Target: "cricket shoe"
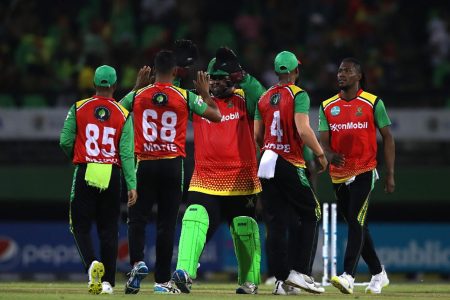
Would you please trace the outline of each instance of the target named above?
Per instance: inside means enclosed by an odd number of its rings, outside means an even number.
[[[258,292],[258,286],[253,283],[249,282],[244,282],[241,286],[236,289],[236,294],[257,294]]]
[[[380,294],[382,289],[383,288],[389,285],[389,280],[385,271],[384,266],[382,266],[382,270],[379,274],[373,275],[370,282],[368,286],[365,290],[366,293],[376,294]]]
[[[176,285],[181,292],[184,293],[190,293],[192,286],[192,280],[187,272],[181,269],[177,269],[173,274],[172,276],[172,280]]]
[[[270,276],[272,277],[267,278],[265,282],[263,283],[266,285],[273,285],[275,284],[277,280],[275,276]]]
[[[143,279],[148,275],[148,268],[145,263],[146,262],[141,261],[134,265],[134,266],[131,271],[126,275],[129,275],[129,278],[125,286],[125,294],[136,294],[139,292],[140,288],[140,284]]]
[[[335,287],[339,289],[342,293],[347,294],[353,294],[354,282],[355,278],[350,275],[344,272],[342,275],[337,276],[333,276],[331,279],[331,284]]]
[[[106,281],[102,282],[102,290],[100,294],[113,294],[113,289],[110,283]]]
[[[176,284],[171,281],[167,281],[169,282],[161,283],[155,283],[154,288],[154,293],[161,294],[179,294],[182,292],[177,288],[173,286]]]
[[[100,262],[96,260],[94,260],[91,264],[88,270],[89,281],[88,284],[88,292],[92,294],[100,294],[102,290],[102,282],[101,280],[105,272],[104,265]]]
[[[315,282],[313,277],[305,274],[300,273],[292,269],[288,277],[285,281],[285,284],[305,290],[305,291],[310,293],[319,294],[324,293],[325,289]]]
[[[301,291],[299,288],[291,286],[287,284],[280,280],[279,280],[275,282],[275,287],[272,293],[274,295],[299,295]]]

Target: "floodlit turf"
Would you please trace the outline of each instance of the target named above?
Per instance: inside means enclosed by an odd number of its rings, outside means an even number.
[[[96,297],[118,299],[157,299],[173,297],[179,299],[224,299],[228,298],[239,299],[279,299],[285,297],[279,296],[275,296],[271,294],[271,287],[262,285],[260,287],[259,295],[235,295],[236,284],[223,284],[195,283],[191,294],[171,295],[159,295],[153,294],[153,285],[148,282],[144,282],[140,293],[136,295],[123,295],[123,286],[124,282],[120,282],[116,287],[114,295],[89,295],[87,291],[87,284],[80,282],[69,283],[67,282],[57,282],[53,283],[45,282],[0,282],[0,299],[17,300],[27,299],[38,300],[48,299],[69,300],[74,300],[95,299]],[[375,299],[379,300],[394,299],[412,299],[416,300],[421,299],[450,299],[450,284],[435,284],[415,283],[413,284],[393,284],[383,290],[383,294],[379,295],[368,295],[364,294],[364,287],[356,287],[354,295],[344,295],[339,293],[334,287],[327,287],[325,294],[319,295],[314,295],[303,292],[298,296],[289,296],[289,298],[308,299]]]

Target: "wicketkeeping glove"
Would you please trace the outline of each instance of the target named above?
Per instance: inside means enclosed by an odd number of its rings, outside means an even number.
[[[230,74],[238,71],[242,71],[242,67],[240,65],[237,57],[235,53],[230,49],[225,47],[220,47],[216,52],[216,65],[215,63],[216,68],[224,71],[230,73]]]
[[[242,68],[235,53],[231,49],[224,47],[220,47],[216,52],[216,59],[215,68],[222,70],[229,73],[230,79],[232,81],[235,83],[241,82],[245,74]]]
[[[176,58],[177,66],[180,67],[185,68],[191,66],[195,61],[198,57],[198,50],[196,45],[191,40],[181,39],[175,41],[174,50],[174,51]]]

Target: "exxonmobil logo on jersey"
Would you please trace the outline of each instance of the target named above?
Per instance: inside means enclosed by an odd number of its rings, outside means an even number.
[[[225,115],[222,116],[221,121],[222,122],[238,119],[240,118],[240,116],[239,112],[236,112],[232,113]],[[211,123],[208,119],[204,118],[201,119],[204,119],[206,122]]]
[[[239,112],[234,112],[236,113],[231,113],[227,115],[222,116],[221,122],[237,119],[239,119],[240,115],[239,116]]]
[[[368,127],[368,122],[348,122],[346,123],[331,123],[330,126],[331,131],[349,130],[356,129],[367,129]]]

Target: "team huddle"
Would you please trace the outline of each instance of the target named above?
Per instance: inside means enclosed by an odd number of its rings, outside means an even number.
[[[309,122],[310,99],[307,92],[297,85],[301,63],[293,53],[284,50],[275,57],[274,69],[279,81],[267,90],[258,80],[243,70],[234,52],[226,47],[219,48],[205,71],[198,71],[193,90],[185,90],[179,85],[198,56],[196,45],[188,40],[175,41],[174,50],[161,50],[155,57],[153,67],[144,66],[139,70],[135,88],[117,103],[113,96],[118,83],[115,68],[105,65],[97,68],[94,75],[95,96],[78,101],[70,108],[61,133],[60,146],[75,165],[70,201],[70,228],[89,279],[88,288],[91,294],[112,294],[115,281],[121,190],[121,180],[125,180],[128,191],[128,238],[131,270],[125,288],[125,294],[136,294],[149,271],[144,259],[145,229],[156,204],[156,251],[154,293],[190,293],[204,247],[225,219],[229,227],[238,264],[238,294],[257,294],[260,282],[261,247],[259,229],[256,219],[256,203],[260,200],[267,233],[267,256],[270,270],[276,278],[273,295],[297,295],[302,290],[319,295],[326,291],[311,275],[318,241],[321,206],[310,179],[304,152],[307,147],[313,152],[318,172],[329,170],[339,209],[348,225],[348,239],[344,262],[344,273],[331,279],[331,284],[344,293],[352,295],[357,264],[362,255],[373,277],[365,292],[379,294],[389,281],[375,251],[366,220],[370,194],[377,178],[377,128],[382,135],[386,168],[386,192],[394,192],[394,175],[395,146],[389,128],[390,123],[382,99],[363,90],[364,78],[360,63],[352,58],[344,59],[340,64],[337,76],[340,93],[322,102],[319,112],[319,141]],[[183,194],[185,146],[188,120],[192,122],[194,133],[194,169],[187,192],[187,207],[183,217],[176,269],[171,270],[176,223]],[[90,234],[92,223],[96,224],[100,247],[100,257],[95,255]]]

